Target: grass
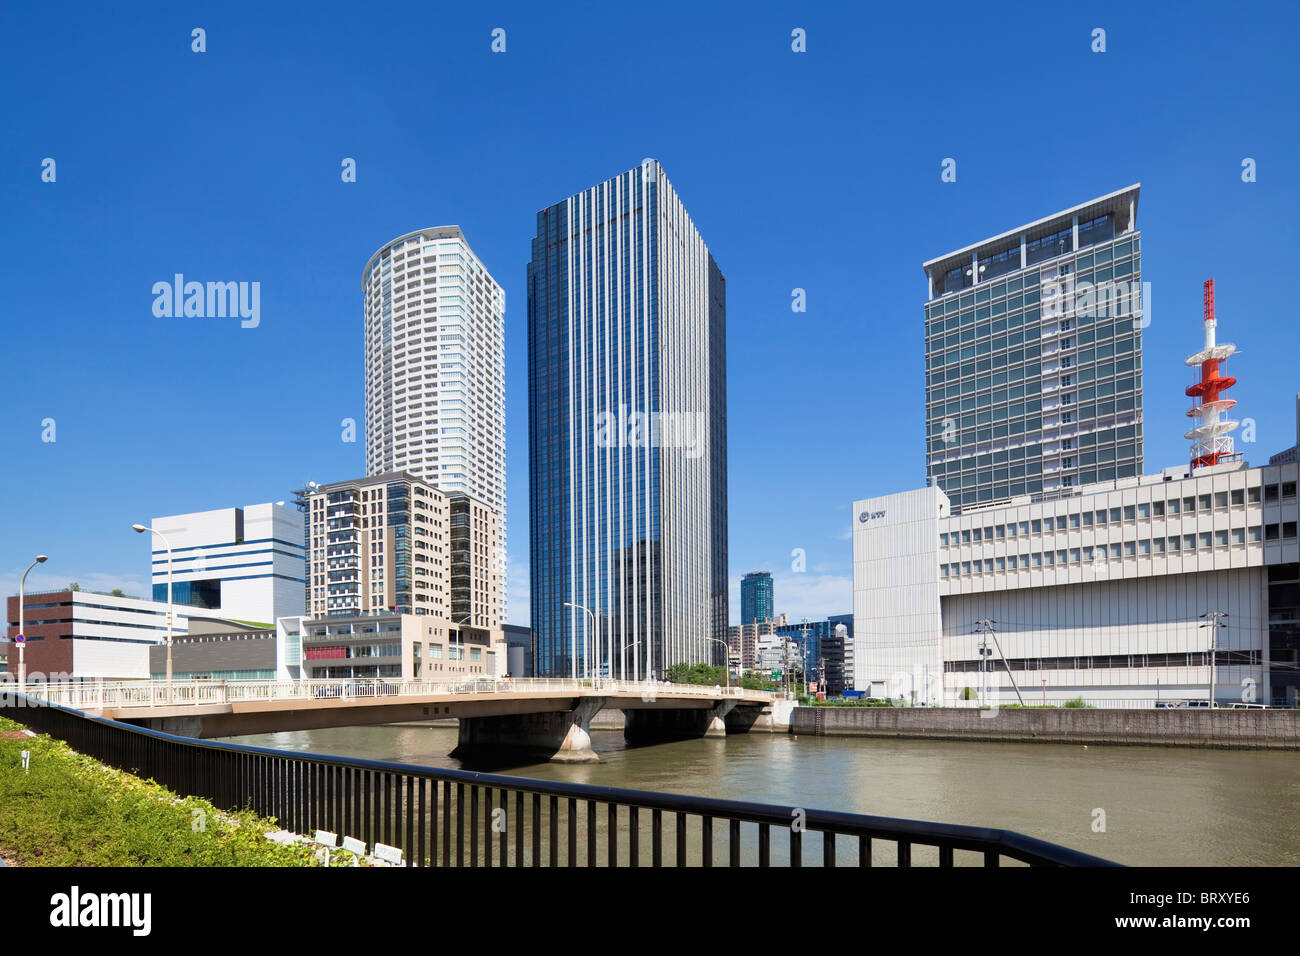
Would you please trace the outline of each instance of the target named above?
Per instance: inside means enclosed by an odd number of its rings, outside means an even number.
[[[248,812],[225,812],[202,798],[179,796],[159,784],[105,766],[48,736],[27,737],[19,724],[0,717],[0,845],[0,855],[12,864],[43,866],[313,866],[312,848],[307,844],[283,845],[269,841],[265,834],[277,828],[275,822]],[[22,770],[20,756],[24,749],[31,753],[28,773]]]

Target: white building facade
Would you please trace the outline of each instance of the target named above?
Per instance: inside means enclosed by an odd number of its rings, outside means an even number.
[[[365,430],[367,475],[409,472],[449,494],[464,493],[484,501],[497,513],[497,539],[493,559],[502,582],[506,572],[506,529],[504,292],[470,248],[458,225],[415,231],[387,243],[370,258],[363,272],[366,419]],[[506,620],[505,587],[499,591],[499,619]]]
[[[1298,565],[1296,462],[1250,468],[1238,460],[1189,471],[1188,467],[1083,487],[1073,494],[1044,495],[961,509],[955,516],[945,493],[934,487],[854,502],[854,687],[879,696],[938,706],[982,699],[988,704],[1059,703],[1079,697],[1096,706],[1144,706],[1210,698],[1224,706],[1237,702],[1296,703]]]
[[[167,541],[152,535],[152,599],[165,602],[167,598],[168,564],[170,544],[173,581],[174,603],[202,610],[205,615],[270,625],[279,617],[303,614],[305,571],[303,515],[293,507],[279,502],[153,518],[152,525]]]

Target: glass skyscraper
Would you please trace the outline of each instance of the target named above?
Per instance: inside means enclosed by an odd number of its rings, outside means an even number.
[[[747,573],[741,580],[741,625],[771,620],[775,617],[773,577],[769,571]]]
[[[925,308],[928,483],[941,487],[956,509],[1029,495],[1071,494],[1079,486],[1141,475],[1143,464],[1141,333],[1149,300],[1142,296],[1140,241],[1136,220],[1139,183],[924,263],[930,292]]]
[[[538,676],[599,672],[632,679],[661,674],[674,662],[723,661],[728,615],[724,277],[658,162],[649,161],[539,212],[527,275],[528,300],[531,614]]]

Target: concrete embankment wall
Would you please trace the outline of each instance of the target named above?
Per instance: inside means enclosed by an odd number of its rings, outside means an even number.
[[[962,708],[796,707],[790,729],[793,734],[840,736],[902,737],[986,741],[1092,743],[1116,745],[1178,746],[1235,749],[1300,749],[1300,710],[1088,709],[1000,709],[996,711]]]

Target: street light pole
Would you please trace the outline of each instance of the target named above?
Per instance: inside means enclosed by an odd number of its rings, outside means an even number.
[[[456,658],[462,662],[462,672],[464,667],[464,643],[463,634],[460,630],[461,626],[473,616],[472,611],[471,614],[467,615],[459,621],[455,622],[455,626],[457,630],[457,641],[460,651],[460,658]]]
[[[596,621],[594,611],[582,605],[566,601],[563,606],[577,608],[583,610],[591,617],[591,630],[588,637],[584,641],[584,650],[585,662],[590,673],[590,678],[595,681],[595,672],[592,668],[590,644],[596,628]],[[574,667],[574,674],[576,680],[576,634],[574,640],[574,652],[575,656]]]
[[[173,553],[169,542],[163,534],[151,527],[136,523],[133,528],[138,534],[148,531],[162,539],[168,555],[167,613],[166,618],[166,673],[167,699],[170,704],[172,700],[173,680],[173,662],[172,657],[174,608],[173,607]]]
[[[730,686],[729,657],[729,645],[723,640],[715,638],[705,638],[712,642],[721,644],[724,648],[724,671],[726,678],[726,686],[729,692]]]
[[[18,612],[19,618],[18,635],[24,639],[18,643],[19,655],[19,693],[25,693],[25,639],[24,629],[25,619],[24,615],[25,587],[25,580],[30,570],[40,563],[44,563],[47,559],[47,555],[38,555],[22,576],[20,580]]]

